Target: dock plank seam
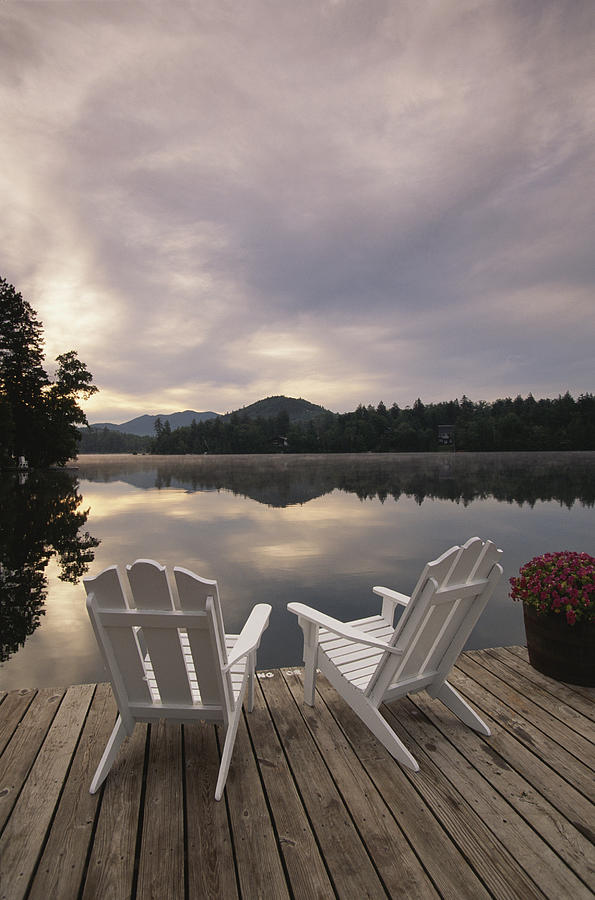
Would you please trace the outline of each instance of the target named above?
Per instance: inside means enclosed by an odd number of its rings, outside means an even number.
[[[228,795],[226,789],[222,799],[225,804],[231,847],[236,885],[237,896],[241,898],[241,890],[239,869],[238,858],[233,831],[231,813]],[[223,747],[217,727],[213,726],[218,753],[219,761],[221,758]],[[192,898],[187,899],[192,900]]]
[[[80,721],[78,735],[72,749],[70,757],[64,776],[63,782],[57,797],[51,817],[49,818],[44,839],[41,844],[36,863],[30,878],[27,893],[28,898],[31,893],[33,884],[44,855],[60,805],[68,783],[68,779],[81,741],[85,725],[89,716],[92,703],[97,691],[97,683],[92,693],[84,715]],[[61,701],[64,702],[66,694]]]
[[[363,859],[367,861],[371,869],[375,874],[384,896],[390,896],[378,871],[375,861],[371,858],[367,845],[362,839],[351,811],[333,775],[332,769],[328,765],[310,729],[302,711],[295,699],[280,669],[278,683],[284,686],[283,690],[291,698],[293,718],[297,717],[306,738],[305,742],[311,753],[312,758],[316,760],[321,766],[320,770],[332,785],[339,802],[339,808],[336,814],[337,821],[342,811],[349,823],[349,827],[344,835],[344,839],[353,832],[356,840],[351,844],[351,852],[363,852]],[[287,757],[299,789],[303,805],[307,808],[308,802],[304,792],[305,782],[300,787],[300,780],[297,774],[296,761],[291,759],[291,754],[287,753]],[[335,873],[331,872],[333,886],[339,897],[346,896],[342,891],[337,879],[345,874],[338,869]],[[315,834],[321,830],[321,822],[311,815],[310,817]],[[269,702],[269,707],[273,721],[284,722],[283,715],[277,715]],[[265,688],[265,694],[273,688],[273,683],[264,682]],[[322,845],[323,856],[327,852]],[[279,732],[284,747],[283,735]],[[283,711],[287,714],[287,706]],[[361,858],[358,865],[362,865]]]
[[[337,894],[333,885],[332,876],[325,859],[306,804],[271,712],[264,692],[259,684],[255,694],[255,704],[253,712],[246,717],[262,779],[279,837],[281,852],[287,868],[289,883],[297,896],[301,896],[305,890],[309,896],[336,898]],[[267,754],[264,743],[267,739],[259,713],[265,713],[266,719],[265,727],[274,735]]]
[[[453,684],[462,693],[483,709],[487,709],[498,722],[518,740],[522,742],[531,752],[536,753],[544,764],[561,777],[572,787],[584,794],[591,802],[595,801],[595,781],[591,770],[577,755],[570,752],[564,743],[554,739],[545,728],[542,720],[534,721],[530,709],[516,709],[514,697],[499,695],[494,691],[499,688],[505,694],[506,685],[504,681],[496,678],[486,669],[482,667],[471,657],[459,660],[450,677]],[[592,756],[592,745],[588,755]],[[568,740],[572,733],[568,732]]]
[[[308,823],[312,837],[315,843],[319,853],[335,897],[340,898],[332,871],[327,860],[318,834],[296,775],[283,739],[272,712],[265,692],[259,684],[259,689],[268,713],[271,725],[274,730],[276,736],[287,768],[287,771],[292,780],[296,794],[301,804],[304,815]],[[281,670],[278,670],[279,677],[282,677]]]
[[[557,856],[565,870],[573,873],[573,877],[565,876],[571,883],[560,885],[560,890],[573,891],[580,887],[574,883],[574,875],[587,884],[588,878],[583,877],[570,866],[560,852],[560,841],[562,834],[554,827],[555,813],[551,816],[553,833],[547,838],[537,830],[535,823],[527,815],[527,806],[531,806],[530,801],[514,803],[504,791],[492,771],[489,757],[493,754],[494,761],[499,755],[501,760],[500,768],[517,774],[514,764],[490,747],[490,738],[474,734],[472,738],[458,745],[453,741],[450,731],[459,728],[455,716],[449,715],[447,725],[442,717],[435,715],[428,700],[418,695],[410,700],[424,712],[431,722],[441,733],[455,752],[461,755],[477,774],[480,781],[488,785],[490,790],[495,792],[500,799],[493,806],[496,811],[500,806],[502,822],[508,825],[501,835],[496,818],[493,823],[487,815],[481,817],[482,822],[491,832],[500,844],[505,836],[504,855],[512,865],[518,866],[522,848],[526,857],[527,848],[533,859],[531,866],[520,863],[527,875],[534,882],[541,877],[541,868],[544,858]],[[485,746],[488,750],[485,765],[481,765],[481,755],[476,753],[476,747],[467,749],[473,740],[478,747]],[[533,795],[533,804],[537,809],[537,804],[546,809],[550,806],[546,799],[536,791]],[[580,840],[582,836],[575,832],[567,841]],[[520,789],[520,794],[527,794],[528,786],[523,778],[524,787]],[[508,834],[510,827],[515,828],[516,838]],[[485,789],[477,792],[478,796],[488,795]],[[557,817],[559,822],[565,817],[558,813]],[[492,726],[492,720],[488,717],[487,723]],[[564,829],[571,831],[567,822]]]
[[[409,730],[409,736],[414,747],[416,756],[425,759],[426,765],[421,767],[420,772],[414,773],[402,768],[403,777],[409,782],[410,788],[417,797],[421,808],[434,820],[436,828],[460,863],[468,868],[469,872],[477,879],[476,887],[467,886],[468,896],[479,897],[478,884],[482,885],[486,895],[493,896],[488,883],[477,860],[482,854],[482,848],[477,845],[474,856],[466,853],[460,843],[454,840],[452,831],[448,830],[446,821],[439,811],[439,796],[435,793],[431,796],[427,794],[430,784],[427,780],[431,763],[419,741],[418,742]],[[410,841],[411,846],[440,892],[444,891],[444,886],[436,880],[436,871],[432,877],[432,871],[420,856],[420,848]],[[395,716],[390,707],[383,707],[383,712],[398,730],[406,730],[403,720],[400,716]],[[458,806],[458,812],[467,806],[466,801],[451,784],[450,790],[459,798],[454,801]],[[366,759],[361,759],[362,764],[370,774],[374,782],[377,780]],[[332,688],[321,679],[324,691],[330,696]],[[510,898],[518,896],[509,890],[501,894]],[[525,891],[529,890],[525,895],[530,896],[530,886],[525,882]],[[439,865],[443,866],[445,861],[443,844],[443,855]],[[381,753],[385,753],[388,760],[388,753],[379,747]],[[345,706],[338,698],[337,705]],[[427,782],[425,792],[423,788],[424,780]],[[439,772],[439,777],[444,778],[444,773]],[[427,835],[427,819],[424,827]],[[469,812],[474,815],[473,811],[469,806]]]
[[[276,843],[280,861],[285,875],[288,887],[291,883],[290,875],[282,846],[282,841],[273,812],[270,798],[264,780],[261,763],[258,757],[249,725],[249,717],[244,709],[243,714],[248,736],[254,757],[261,786]],[[255,691],[260,689],[260,685],[255,685]]]
[[[356,720],[357,727],[368,736],[367,740],[375,740],[353,712],[334,690],[330,684],[322,675],[317,678],[317,701],[323,704],[355,755],[393,822],[395,827],[402,836],[427,879],[440,896],[441,891],[439,882],[424,858],[420,855],[419,848],[402,825],[390,803],[385,791],[379,782],[378,777],[362,757],[350,734],[346,730],[342,717],[337,715],[336,709],[339,705],[344,712]],[[425,804],[414,784],[410,784],[410,789],[421,802],[426,815],[432,820],[442,839],[452,844],[451,840],[444,830],[433,809]],[[392,758],[381,744],[376,742],[376,753],[381,759],[393,764]],[[408,778],[405,770],[398,767],[397,771],[400,778]],[[428,819],[424,824],[424,834],[428,836]],[[303,672],[297,676],[303,689]],[[367,846],[366,837],[360,830],[361,838]],[[405,785],[401,781],[400,793]],[[453,843],[453,853],[458,852]],[[332,695],[332,703],[328,701]],[[478,891],[474,896],[479,896]]]
[[[493,648],[488,652],[496,659],[522,676],[523,680],[535,683],[548,692],[551,696],[587,718],[595,727],[595,705],[592,700],[588,700],[581,694],[568,688],[565,684],[558,682],[534,669],[521,657],[511,652],[511,648]]]
[[[567,704],[561,704],[558,698],[541,685],[536,680],[530,679],[531,693],[529,700],[547,714],[577,734],[577,739],[591,740],[595,731],[595,727],[590,719],[577,711],[573,712]],[[527,682],[512,667],[508,667],[489,651],[475,651],[474,658],[490,672],[508,684],[518,692],[522,690],[520,682]]]
[[[519,870],[517,861],[496,830],[490,826],[489,818],[479,812],[474,801],[478,786],[485,786],[486,780],[474,765],[472,760],[440,730],[439,721],[430,716],[426,704],[420,700],[420,694],[407,699],[404,705],[415,707],[416,713],[405,721],[389,707],[388,714],[417,744],[416,751],[420,760],[425,760],[420,770],[424,773],[419,780],[422,785],[432,772],[436,778],[435,791],[439,786],[438,775],[445,780],[448,792],[444,798],[448,800],[452,791],[453,801],[460,804],[457,817],[452,817],[449,803],[443,804],[441,824],[450,836],[456,835],[457,819],[465,811],[464,821],[467,831],[461,831],[461,838],[456,842],[459,849],[489,892],[504,896],[506,891],[511,897],[536,895],[536,885],[530,875]],[[462,723],[447,711],[440,709],[440,713],[452,718],[454,726],[471,741],[475,741],[479,735],[467,731]],[[453,761],[450,767],[440,765],[433,759],[436,753],[452,757],[454,753],[460,760]],[[439,795],[432,802],[432,794],[424,795],[425,802],[437,811],[441,808]],[[464,778],[452,778],[461,767],[461,762],[468,766]],[[485,849],[490,843],[497,853],[486,854]],[[423,715],[423,721],[415,722],[415,715]],[[428,730],[428,739],[419,733]],[[476,781],[473,790],[468,786],[472,781]]]

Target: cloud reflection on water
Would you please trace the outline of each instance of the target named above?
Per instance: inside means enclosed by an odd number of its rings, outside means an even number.
[[[227,458],[212,460],[133,458],[80,459],[79,478],[84,508],[90,507],[89,529],[100,541],[90,573],[95,574],[110,564],[125,565],[140,557],[154,558],[166,565],[182,565],[219,582],[227,630],[239,630],[254,602],[271,602],[274,611],[259,654],[259,666],[298,665],[301,661],[301,632],[286,611],[287,602],[299,600],[345,620],[374,612],[379,608],[371,586],[380,583],[409,593],[425,561],[475,534],[493,539],[504,551],[505,578],[471,637],[471,646],[493,646],[523,642],[522,610],[508,599],[507,578],[534,554],[555,549],[592,550],[594,511],[590,497],[594,482],[595,454],[565,455],[559,461],[528,453],[515,461],[480,454],[458,459],[396,457],[322,460],[279,457],[269,467],[268,460]],[[0,672],[1,686],[56,685],[102,679],[104,675],[86,615],[82,585],[61,585],[50,567],[47,614],[40,629]],[[534,499],[536,490],[547,499]]]

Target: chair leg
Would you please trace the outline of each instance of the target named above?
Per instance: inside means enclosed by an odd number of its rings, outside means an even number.
[[[446,681],[445,681],[438,692],[434,696],[441,701],[466,724],[476,731],[487,736],[491,734],[490,729],[454,688]]]
[[[116,757],[121,745],[128,733],[120,715],[119,715],[111,735],[109,739],[95,774],[90,787],[90,793],[93,794],[97,791],[107,776]]]
[[[236,701],[236,706],[232,717],[228,725],[225,737],[221,761],[215,793],[215,800],[219,801],[222,797],[232,757],[237,732],[241,715],[245,692],[249,676],[246,674],[239,695]]]
[[[307,705],[314,706],[317,667],[318,663],[318,626],[308,622],[304,621],[300,622],[304,635],[304,662],[305,666],[304,677],[304,701]]]
[[[225,738],[222,756],[215,793],[215,800],[219,801],[222,797],[229,769],[239,722],[239,714],[234,716],[228,726]],[[241,705],[238,712],[241,714]]]
[[[247,711],[252,712],[254,705],[255,677],[256,651],[252,651],[249,655],[246,665],[248,670],[247,699]]]
[[[353,709],[370,730],[386,748],[393,757],[402,765],[414,771],[419,771],[419,766],[416,760],[397,736],[376,707],[365,705]]]

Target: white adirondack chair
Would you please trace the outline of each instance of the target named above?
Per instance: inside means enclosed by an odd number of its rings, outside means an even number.
[[[492,542],[472,538],[462,547],[455,546],[425,567],[411,597],[383,587],[374,587],[373,591],[383,598],[382,614],[344,623],[300,603],[289,603],[287,609],[296,614],[304,635],[304,658],[305,666],[304,699],[307,704],[314,706],[316,672],[318,667],[374,734],[400,763],[417,772],[419,764],[397,736],[379,711],[380,704],[423,689],[446,705],[464,722],[478,732],[489,735],[489,728],[448,682],[447,677],[502,574],[502,568],[497,561],[501,553]],[[395,628],[393,622],[396,605],[406,606]]]
[[[248,708],[253,708],[256,653],[272,608],[267,604],[256,604],[239,635],[225,635],[217,582],[203,579],[186,569],[174,567],[172,585],[165,568],[154,561],[142,559],[127,567],[127,578],[113,565],[94,577],[84,579],[88,610],[97,640],[109,673],[119,712],[118,718],[90,787],[90,792],[95,793],[106,777],[125,737],[131,734],[137,721],[152,722],[163,718],[185,723],[200,720],[224,724],[226,734],[214,799],[220,800],[225,786],[245,694],[248,690]]]

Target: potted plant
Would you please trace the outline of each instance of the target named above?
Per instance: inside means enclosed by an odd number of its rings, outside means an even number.
[[[537,670],[558,680],[579,685],[595,686],[595,558],[586,553],[561,551],[537,556],[521,567],[519,575],[510,579],[512,600],[522,601],[530,664]]]

